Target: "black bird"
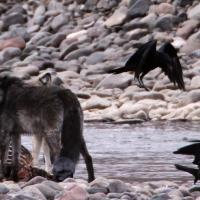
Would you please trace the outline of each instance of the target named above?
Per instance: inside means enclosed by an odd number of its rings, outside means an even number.
[[[144,44],[129,58],[124,67],[119,68],[108,71],[108,73],[112,73],[117,74],[124,72],[133,71],[135,72],[135,78],[139,83],[139,87],[145,88],[147,91],[148,89],[144,84],[142,80],[145,75],[150,71],[158,67],[160,67],[163,72],[167,75],[170,81],[174,83],[175,86],[177,84],[179,89],[185,90],[185,87],[183,79],[182,67],[179,61],[176,50],[169,42],[163,44],[157,51],[156,48],[157,41],[155,39]]]
[[[194,157],[194,159],[193,164],[198,165],[198,166],[200,170],[200,143],[193,143],[195,144],[188,145],[181,148],[174,152],[172,153],[176,154],[191,155],[195,156]]]
[[[192,168],[185,166],[177,164],[175,164],[176,169],[187,172],[193,175],[194,177],[194,185],[199,179],[200,181],[200,173],[199,169]]]

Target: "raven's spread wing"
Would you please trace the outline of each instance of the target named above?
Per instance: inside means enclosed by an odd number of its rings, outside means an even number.
[[[138,71],[138,67],[143,65],[146,61],[147,57],[150,57],[149,53],[150,54],[152,51],[152,47],[156,48],[156,41],[154,40],[152,40],[140,46],[136,52],[131,56],[125,64],[125,66],[120,68],[114,69],[107,72],[110,73],[114,73],[116,74],[129,71],[134,71],[134,72]]]
[[[195,179],[194,180],[194,185],[200,178],[200,174],[198,169],[188,167],[177,164],[175,164],[176,169],[187,172],[193,175]]]
[[[157,57],[159,66],[162,70],[169,78],[174,84],[177,84],[180,89],[185,90],[185,85],[183,79],[182,67],[179,61],[176,50],[170,43],[166,43],[158,50],[157,55]]]

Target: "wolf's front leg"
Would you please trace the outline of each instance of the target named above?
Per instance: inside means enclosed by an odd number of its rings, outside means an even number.
[[[42,137],[39,135],[33,135],[32,138],[32,147],[33,151],[32,149],[33,162],[33,166],[35,167],[39,167],[39,155],[42,143]]]

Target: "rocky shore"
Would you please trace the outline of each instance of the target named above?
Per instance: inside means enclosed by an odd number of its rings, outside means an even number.
[[[85,116],[85,120],[110,121],[127,121],[135,119],[143,120],[177,120],[181,119],[200,120],[200,78],[199,74],[200,66],[200,33],[199,29],[200,21],[200,4],[198,0],[113,0],[78,0],[74,1],[68,0],[59,1],[53,0],[30,0],[26,1],[16,0],[6,0],[0,2],[0,61],[2,73],[17,76],[30,82],[34,82],[42,73],[51,72],[53,76],[62,79],[64,87],[69,88],[79,95]],[[177,48],[182,66],[186,88],[185,92],[176,89],[166,76],[157,69],[149,73],[144,79],[145,85],[152,90],[148,93],[135,85],[137,84],[133,79],[133,74],[127,73],[116,75],[107,74],[107,70],[123,66],[128,57],[134,53],[138,46],[154,38],[158,40],[158,46],[164,42],[169,41]]]
[[[68,178],[62,182],[58,183],[51,181],[46,180],[45,178],[40,177],[36,177],[26,183],[20,183],[16,184],[12,182],[5,182],[0,184],[0,199],[3,200],[56,200],[120,200],[118,199],[125,200],[195,200],[193,199],[200,200],[200,185],[192,186],[188,183],[178,185],[178,184],[172,182],[166,181],[149,182],[132,184],[123,182],[119,180],[114,180],[102,178],[98,178],[92,182],[88,183],[84,180]]]

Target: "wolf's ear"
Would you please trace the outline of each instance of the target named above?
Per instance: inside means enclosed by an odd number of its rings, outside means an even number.
[[[48,73],[46,73],[39,78],[39,82],[40,81],[42,85],[50,85],[51,83],[51,75],[48,71]]]

